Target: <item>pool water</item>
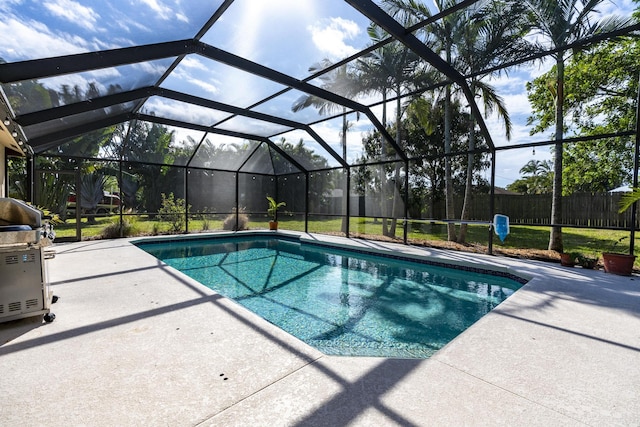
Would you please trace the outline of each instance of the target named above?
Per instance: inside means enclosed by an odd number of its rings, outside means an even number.
[[[139,247],[211,289],[233,300],[326,354],[350,356],[373,356],[415,358],[428,358],[521,287],[521,282],[509,278],[442,267],[398,259],[268,237],[237,238],[218,238],[163,242],[137,243]]]

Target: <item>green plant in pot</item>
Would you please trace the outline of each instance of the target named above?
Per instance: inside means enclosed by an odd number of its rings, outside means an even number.
[[[576,257],[577,264],[578,264],[583,268],[588,269],[592,269],[596,268],[598,260],[597,258],[592,257],[582,254],[578,254],[577,259]]]
[[[564,266],[568,267],[572,267],[576,264],[579,253],[575,252],[564,252],[560,254],[561,256],[561,265]]]
[[[617,245],[627,238],[626,235],[614,242],[611,250],[603,253],[603,261],[605,272],[626,276],[631,275],[636,256],[616,250]],[[631,192],[624,194],[621,199],[619,209],[619,214],[624,212],[638,201],[640,200],[640,188],[634,188]]]
[[[278,226],[277,213],[279,208],[286,206],[286,202],[277,202],[274,198],[270,196],[266,196],[268,202],[268,206],[267,213],[270,218],[269,226],[270,230],[277,230]]]

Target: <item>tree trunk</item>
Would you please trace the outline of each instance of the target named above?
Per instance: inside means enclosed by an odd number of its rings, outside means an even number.
[[[563,126],[564,78],[564,63],[562,53],[559,53],[556,61],[557,73],[557,91],[556,96],[555,129],[554,166],[554,174],[552,196],[551,223],[556,225],[551,227],[550,237],[548,249],[559,252],[563,252],[562,228],[556,224],[562,224],[562,189],[563,157]]]

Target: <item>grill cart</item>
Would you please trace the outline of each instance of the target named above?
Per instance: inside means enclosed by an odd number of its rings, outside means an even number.
[[[54,298],[53,293],[49,288],[45,260],[55,257],[54,252],[46,248],[52,243],[54,235],[51,225],[42,220],[42,212],[19,200],[11,198],[0,198],[0,322],[4,322],[32,316],[43,315],[46,322],[51,322],[55,319],[55,315],[49,311]]]

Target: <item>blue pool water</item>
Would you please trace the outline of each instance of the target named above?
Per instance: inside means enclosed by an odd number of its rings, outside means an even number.
[[[427,358],[454,338],[522,286],[521,282],[510,278],[448,268],[400,259],[320,246],[292,240],[253,236],[254,237],[197,239],[176,241],[137,243],[139,247],[215,291],[233,300],[326,354],[352,356],[374,356],[416,358]]]

